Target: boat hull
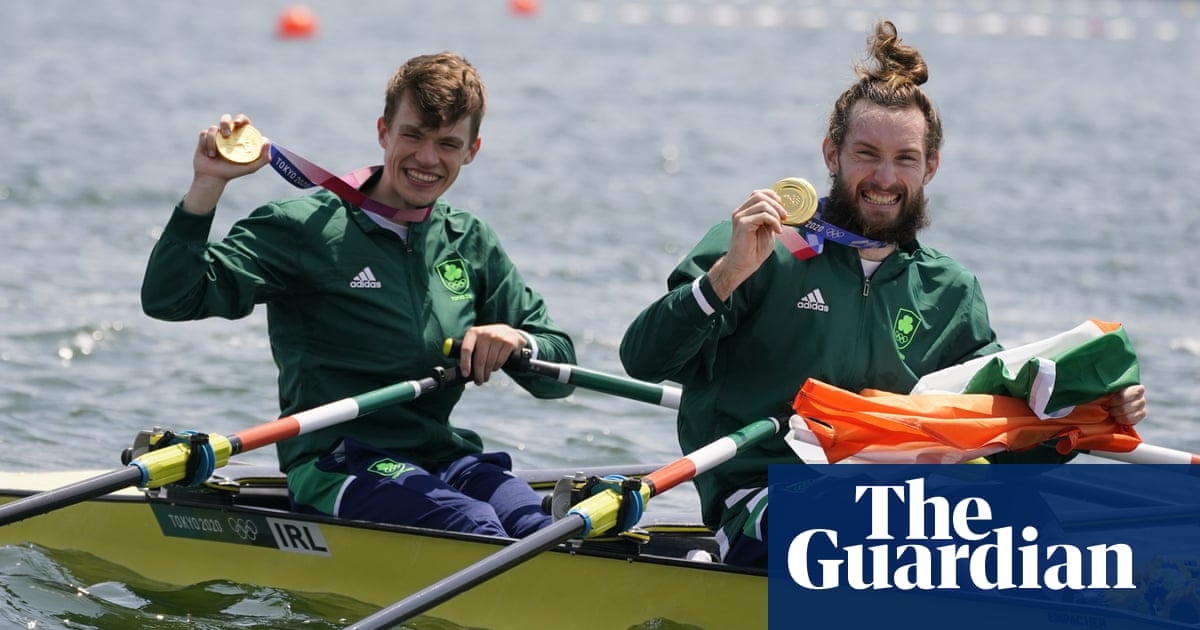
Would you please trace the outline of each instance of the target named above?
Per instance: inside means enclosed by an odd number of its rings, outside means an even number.
[[[230,492],[167,492],[155,497],[132,488],[0,527],[0,545],[34,544],[55,552],[84,553],[158,583],[181,586],[226,581],[277,588],[321,600],[324,593],[361,602],[367,614],[396,602],[504,548],[508,540],[295,514],[255,499],[238,499],[255,505],[230,504]],[[626,541],[574,542],[540,554],[430,610],[427,615],[467,627],[495,630],[542,628],[613,630],[652,628],[755,629],[768,627],[768,582],[765,574],[679,558],[689,545],[710,550],[711,538],[691,531],[642,544]],[[1160,630],[1197,626],[1108,607],[983,593],[930,594],[892,591],[863,593],[821,592],[810,593],[806,616],[797,626],[819,625],[831,615],[852,620],[852,627],[908,627],[910,622],[897,611],[927,610],[931,626],[951,619],[968,620],[973,630],[999,630],[1076,627]],[[73,473],[0,473],[0,504],[35,491],[53,489],[106,471],[80,471]],[[242,484],[237,491],[251,495],[252,487]],[[789,627],[788,620],[776,620],[776,627]]]
[[[52,550],[85,552],[153,580],[181,586],[223,579],[305,593],[334,593],[382,608],[502,549],[507,540],[299,515],[269,508],[206,504],[186,498],[151,499],[139,492],[125,491],[0,527],[0,544],[34,544]],[[565,545],[541,554],[433,609],[427,614],[464,626],[486,627],[492,630],[564,627],[604,630],[624,629],[662,620],[705,628],[765,628],[767,624],[767,576],[712,564],[640,555],[632,542]],[[21,490],[0,490],[0,503],[8,501],[39,485],[65,484],[68,480],[57,476],[51,481],[24,478]],[[0,487],[18,484],[10,475],[0,475]]]

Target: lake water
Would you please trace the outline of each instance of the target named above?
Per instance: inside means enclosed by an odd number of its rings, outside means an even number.
[[[627,322],[664,290],[667,272],[710,225],[726,217],[749,191],[793,175],[824,185],[819,148],[832,100],[849,84],[872,20],[890,17],[930,63],[929,91],[941,110],[947,138],[940,171],[929,189],[934,223],[922,240],[960,260],[980,276],[1001,341],[1011,346],[1060,332],[1088,318],[1124,322],[1138,352],[1152,408],[1140,431],[1147,443],[1200,451],[1200,329],[1200,272],[1190,252],[1200,227],[1200,123],[1200,21],[1195,0],[1084,1],[758,0],[630,2],[547,0],[534,16],[515,15],[503,0],[312,2],[320,24],[314,38],[281,41],[273,31],[284,2],[171,3],[133,0],[118,3],[14,2],[0,9],[0,329],[0,470],[113,467],[138,430],[154,426],[228,433],[276,418],[274,375],[261,312],[239,321],[160,323],[141,314],[138,297],[143,266],[160,228],[188,184],[195,134],[223,112],[246,112],[270,138],[334,171],[345,172],[380,159],[374,129],[387,77],[411,55],[453,48],[467,56],[483,74],[491,98],[480,155],[464,172],[449,199],[482,215],[499,231],[511,255],[576,341],[581,366],[620,375],[617,347]],[[113,569],[23,548],[0,548],[0,571],[7,601],[0,624],[31,628],[226,627],[337,627],[336,614],[294,595],[231,583],[162,595]],[[511,450],[520,468],[668,461],[678,456],[671,411],[585,391],[563,401],[536,402],[502,377],[465,395],[455,422],[481,430],[489,448]],[[301,193],[267,170],[231,185],[218,212],[214,237],[262,201]],[[693,510],[696,497],[686,485],[655,500],[664,509]],[[241,456],[243,460],[274,463],[272,448]],[[74,585],[89,586],[94,597],[81,609]]]

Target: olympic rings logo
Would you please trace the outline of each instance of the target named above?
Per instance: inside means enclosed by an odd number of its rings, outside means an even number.
[[[845,233],[841,230],[829,229],[826,233],[828,237],[835,240],[842,237]]]
[[[258,534],[258,529],[256,525],[252,520],[239,518],[229,517],[228,521],[231,527],[238,537],[244,540],[251,541],[255,541]]]

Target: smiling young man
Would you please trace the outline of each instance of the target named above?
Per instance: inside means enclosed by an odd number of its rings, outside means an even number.
[[[941,120],[921,86],[929,74],[918,51],[902,44],[891,22],[877,24],[869,51],[877,64],[855,68],[860,78],[837,99],[821,149],[833,184],[817,210],[819,219],[849,234],[845,239],[827,239],[816,255],[798,255],[780,239],[787,213],[774,189],[755,190],[726,220],[713,228],[668,277],[668,292],[642,311],[627,329],[619,351],[626,371],[635,378],[677,381],[684,386],[676,425],[682,452],[690,452],[761,417],[788,412],[799,388],[811,377],[853,392],[868,388],[908,393],[922,375],[999,350],[977,278],[952,259],[918,242],[915,234],[928,224],[924,188],[938,171],[942,138]],[[695,479],[706,524],[717,529],[725,562],[766,568],[768,464],[799,461],[782,436],[751,447],[735,459]],[[1144,388],[1139,384],[1114,393],[1110,410],[1118,422],[1136,423],[1145,416]]]
[[[151,253],[142,288],[143,310],[150,316],[173,321],[248,315],[257,304],[266,304],[272,351],[278,370],[280,412],[288,415],[399,382],[429,376],[434,367],[452,365],[441,351],[446,338],[463,339],[458,369],[477,384],[485,383],[515,350],[526,348],[547,361],[575,363],[571,338],[551,321],[542,298],[525,284],[491,228],[478,217],[449,205],[442,197],[480,150],[479,128],[486,108],[485,89],[474,68],[462,57],[449,52],[415,57],[400,67],[389,83],[377,131],[384,160],[358,189],[369,199],[355,203],[324,189],[304,197],[269,202],[236,223],[222,241],[207,242],[216,206],[229,181],[254,172],[272,160],[268,141],[255,161],[239,164],[221,156],[217,141],[247,128],[249,118],[226,115],[201,133],[193,158],[194,179]],[[479,434],[450,425],[450,412],[464,391],[462,384],[277,444],[278,455],[296,508],[350,518],[521,538],[550,523],[538,495],[511,473],[511,458],[504,452],[485,453]],[[539,398],[564,397],[573,387],[527,373],[511,373],[515,381]]]

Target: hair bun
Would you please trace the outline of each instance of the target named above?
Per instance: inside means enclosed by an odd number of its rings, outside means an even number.
[[[922,56],[915,48],[902,44],[895,26],[891,21],[884,20],[877,24],[873,35],[869,38],[868,47],[870,56],[875,61],[870,66],[864,63],[856,65],[855,69],[860,79],[883,82],[893,86],[909,83],[919,86],[928,81],[928,68]]]

